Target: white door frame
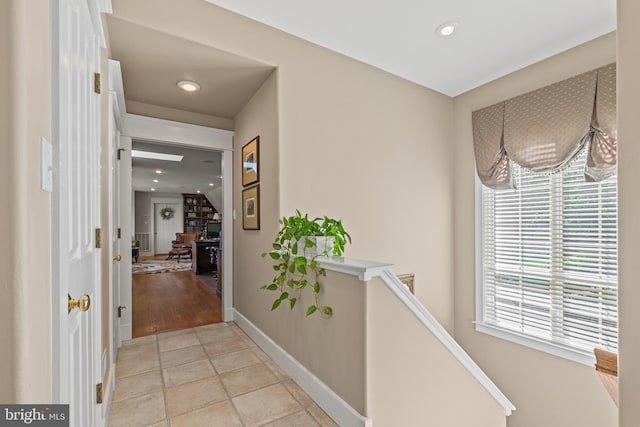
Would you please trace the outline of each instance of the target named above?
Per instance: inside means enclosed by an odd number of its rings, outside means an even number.
[[[117,138],[116,145],[120,152],[119,169],[119,203],[120,213],[119,218],[120,222],[118,226],[121,231],[121,246],[122,250],[120,268],[119,289],[109,288],[109,294],[111,298],[109,322],[111,327],[118,331],[111,330],[109,335],[110,339],[111,371],[113,375],[110,381],[110,386],[115,376],[115,366],[117,349],[121,346],[121,342],[132,338],[132,303],[131,291],[132,275],[131,250],[129,250],[129,241],[134,239],[132,228],[132,199],[133,195],[131,183],[131,138],[122,135],[123,118],[126,113],[126,109],[120,65],[118,61],[108,60],[109,76],[109,88],[110,104],[117,131]],[[122,317],[117,318],[118,306],[123,306]],[[109,210],[113,212],[113,206],[109,206]],[[112,168],[110,173],[114,173]]]
[[[223,198],[223,233],[222,248],[224,252],[222,269],[223,273],[222,307],[223,321],[233,321],[233,222],[234,218],[232,190],[233,168],[233,131],[217,129],[124,113],[122,117],[122,135],[133,139],[152,142],[169,143],[177,145],[221,151],[222,164]],[[124,229],[124,222],[131,222],[130,216],[122,217]]]

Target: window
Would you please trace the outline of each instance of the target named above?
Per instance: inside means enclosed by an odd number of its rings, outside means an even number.
[[[550,175],[537,175],[514,165],[513,172],[517,190],[493,190],[482,186],[480,198],[480,227],[478,283],[477,329],[546,351],[589,364],[594,346],[617,352],[617,176],[595,183],[584,182],[585,156],[581,156],[570,167],[559,173]]]

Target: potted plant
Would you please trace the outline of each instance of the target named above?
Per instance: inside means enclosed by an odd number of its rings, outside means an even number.
[[[309,306],[306,311],[307,316],[319,311],[327,317],[331,317],[333,310],[330,306],[325,305],[321,306],[319,300],[321,285],[319,280],[321,276],[326,276],[326,271],[317,265],[317,256],[341,256],[347,242],[351,243],[351,237],[345,230],[341,221],[326,216],[310,219],[308,214],[303,215],[296,209],[296,215],[282,218],[282,226],[273,243],[271,252],[262,254],[263,258],[269,255],[274,262],[273,268],[276,272],[272,282],[260,288],[280,293],[270,309],[274,310],[280,306],[283,301],[288,301],[292,310],[305,288],[310,288],[314,296],[314,303]]]

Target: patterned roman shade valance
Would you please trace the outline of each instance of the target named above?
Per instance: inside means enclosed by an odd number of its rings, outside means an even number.
[[[492,189],[512,188],[510,161],[534,172],[553,173],[561,170],[571,163],[584,149],[588,149],[585,176],[586,181],[599,181],[615,174],[617,151],[616,107],[616,74],[615,64],[611,64],[514,98],[473,112],[472,119],[477,172],[482,183]]]

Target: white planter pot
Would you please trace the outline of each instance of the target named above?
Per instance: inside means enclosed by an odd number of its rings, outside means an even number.
[[[323,256],[333,256],[333,250],[335,242],[335,237],[331,236],[308,236],[301,238],[298,242],[298,255],[304,255],[308,257],[314,257],[318,255]],[[310,248],[305,248],[305,238],[315,242],[315,246]]]

